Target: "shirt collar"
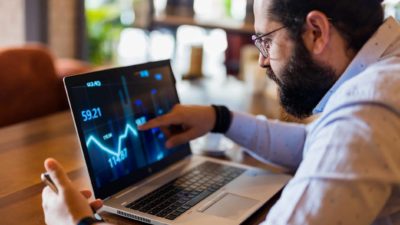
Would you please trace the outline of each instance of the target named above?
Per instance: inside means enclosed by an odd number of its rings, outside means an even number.
[[[337,90],[341,85],[350,79],[356,76],[365,70],[369,66],[380,59],[383,55],[386,49],[397,39],[400,26],[396,20],[392,17],[389,17],[379,28],[376,33],[372,36],[357,54],[345,71],[338,80],[325,95],[314,109],[313,114],[322,113],[327,103],[330,98]]]

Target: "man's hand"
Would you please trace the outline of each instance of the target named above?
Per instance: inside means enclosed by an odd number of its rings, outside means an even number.
[[[159,127],[165,132],[167,131],[169,126],[174,125],[179,125],[183,127],[184,131],[178,134],[172,134],[172,136],[167,135],[168,139],[166,143],[166,148],[171,148],[181,144],[189,142],[189,141],[201,136],[212,130],[214,126],[216,121],[216,117],[214,109],[210,106],[188,106],[176,105],[170,112],[166,114],[149,121],[149,122],[139,127],[139,130],[143,131],[154,128]]]
[[[76,225],[82,218],[94,215],[92,209],[96,210],[102,207],[102,200],[95,200],[89,204],[88,201],[92,194],[90,191],[86,190],[80,192],[73,187],[71,182],[64,171],[61,165],[55,159],[47,159],[44,164],[46,169],[58,190],[58,195],[48,187],[45,187],[42,193],[42,205],[45,217],[45,221],[47,225]]]

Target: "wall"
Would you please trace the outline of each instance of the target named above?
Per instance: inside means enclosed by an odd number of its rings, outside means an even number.
[[[76,43],[76,19],[77,15],[76,6],[78,0],[48,0],[48,38],[49,43],[48,44],[53,53],[54,54],[59,57],[68,57],[73,58],[76,54],[75,41]]]
[[[1,29],[0,42],[0,47],[7,45],[19,45],[25,43],[25,3],[24,5],[25,0],[0,0],[0,25]]]

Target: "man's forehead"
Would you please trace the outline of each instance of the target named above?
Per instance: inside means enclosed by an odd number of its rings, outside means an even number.
[[[255,25],[254,23],[256,33],[260,34],[269,32],[272,29],[276,26],[277,26],[275,21],[270,18],[269,13],[269,9],[271,1],[272,0],[256,0],[254,1],[254,5]]]
[[[262,11],[267,10],[271,2],[271,0],[254,0],[254,9],[261,9]]]

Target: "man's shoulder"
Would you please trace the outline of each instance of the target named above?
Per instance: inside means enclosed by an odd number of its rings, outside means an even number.
[[[327,104],[325,112],[333,111],[341,107],[366,104],[375,104],[378,106],[386,107],[398,112],[400,114],[400,55],[398,56],[392,57],[380,60],[369,67],[364,71],[352,79],[343,84],[331,98]]]
[[[378,113],[380,109],[382,109],[391,114],[396,114],[397,118],[400,118],[400,57],[392,57],[385,59],[373,64],[363,72],[345,83],[332,95],[323,112],[316,121],[308,126],[308,132],[310,132],[321,125],[328,123],[339,118],[350,118],[357,119],[359,112],[365,110],[370,113],[375,111],[370,107],[376,108]]]

